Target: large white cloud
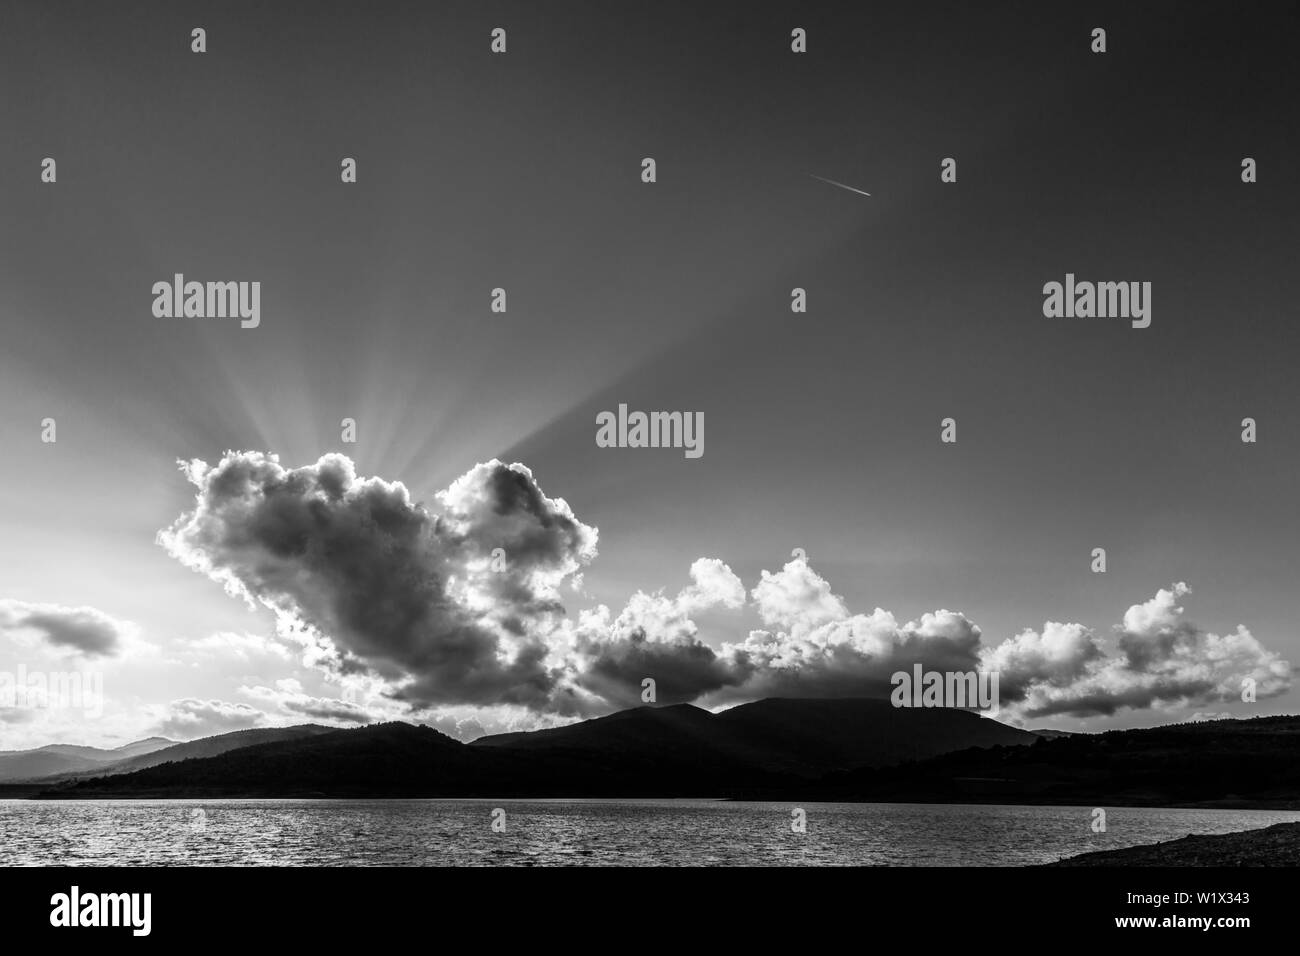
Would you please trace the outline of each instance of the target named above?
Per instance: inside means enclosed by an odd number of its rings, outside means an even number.
[[[742,581],[721,560],[700,558],[691,567],[692,583],[671,598],[661,593],[636,592],[616,618],[604,605],[580,617],[573,639],[573,653],[566,664],[571,688],[561,700],[565,709],[582,715],[615,706],[630,706],[642,702],[642,683],[647,677],[655,682],[655,702],[664,703],[687,702],[742,680],[744,672],[698,637],[698,627],[691,615],[715,607],[737,609],[743,606],[745,594]]]
[[[702,557],[690,567],[690,580],[677,594],[637,591],[617,613],[602,605],[567,615],[559,594],[596,555],[597,530],[579,521],[563,499],[547,497],[524,465],[491,461],[474,467],[437,496],[433,510],[413,501],[401,483],[357,476],[350,460],[336,453],[303,468],[287,469],[272,455],[232,451],[213,467],[197,461],[183,467],[197,490],[195,507],[158,536],[176,558],[222,583],[231,593],[276,610],[282,636],[305,645],[304,662],[328,669],[336,681],[380,682],[385,695],[462,728],[476,711],[493,727],[527,714],[539,722],[590,715],[640,703],[644,679],[654,679],[657,703],[695,701],[711,705],[770,696],[888,696],[891,675],[920,665],[928,671],[997,671],[1003,704],[1023,716],[1103,714],[1125,707],[1200,705],[1237,696],[1243,679],[1253,679],[1262,698],[1289,687],[1290,667],[1242,628],[1220,637],[1186,622],[1179,601],[1191,591],[1180,583],[1129,609],[1110,643],[1082,624],[1053,622],[986,647],[979,628],[961,612],[941,609],[902,623],[889,611],[854,612],[802,556],[761,575],[751,592],[722,560]],[[360,721],[376,710],[318,698],[279,685],[244,690],[281,714],[321,712],[339,721]],[[734,622],[706,641],[696,617]]]
[[[1250,681],[1257,699],[1281,694],[1291,686],[1291,665],[1267,649],[1243,625],[1225,636],[1209,632],[1186,620],[1178,600],[1192,592],[1185,583],[1178,582],[1143,603],[1129,607],[1116,629],[1115,652],[1107,653],[1101,640],[1083,625],[1048,623],[1041,634],[1028,631],[985,652],[983,668],[1000,672],[1001,694],[1024,716],[1066,715],[1080,717],[1111,714],[1122,708],[1187,707],[1242,699],[1242,691]]]
[[[841,598],[832,593],[830,584],[813,570],[804,558],[796,558],[785,565],[780,572],[761,571],[761,579],[751,593],[760,617],[767,626],[805,632],[823,625],[849,618],[849,612]]]
[[[658,650],[657,658],[634,661],[650,676],[650,664],[664,665],[663,656],[674,650],[675,684],[707,696],[714,703],[774,696],[887,696],[891,674],[919,662],[928,668],[969,670],[976,664],[980,630],[959,613],[941,610],[923,615],[919,620],[900,624],[891,613],[878,608],[870,615],[850,613],[844,601],[802,556],[775,572],[763,571],[751,594],[753,609],[767,628],[752,630],[743,642],[723,643],[719,651],[678,638],[664,648],[646,641],[641,644]],[[694,637],[693,623],[673,620],[673,632]],[[681,670],[692,665],[702,680],[694,687]],[[651,617],[642,610],[635,616],[643,625]]]
[[[158,536],[161,544],[182,562],[222,583],[232,593],[272,608],[301,624],[304,632],[327,645],[323,657],[342,671],[369,669],[394,681],[394,693],[415,703],[510,703],[544,709],[558,677],[546,666],[547,646],[542,636],[548,622],[562,614],[555,586],[595,555],[596,531],[576,520],[565,501],[545,497],[525,466],[494,461],[478,465],[439,496],[440,514],[413,501],[402,483],[357,476],[352,462],[343,455],[326,455],[313,465],[287,470],[274,455],[231,452],[213,467],[196,460],[183,467],[198,490],[195,507]]]

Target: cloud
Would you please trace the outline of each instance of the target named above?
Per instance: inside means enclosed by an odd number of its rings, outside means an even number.
[[[1122,627],[1125,633],[1139,636],[1139,645],[1141,636],[1156,636],[1169,631],[1178,625],[1183,609],[1175,603],[1178,599],[1191,593],[1189,588],[1184,582],[1172,584],[1170,590],[1160,589],[1153,598],[1143,604],[1131,606],[1124,615]]]
[[[304,693],[300,682],[295,679],[290,678],[276,681],[274,688],[263,686],[243,686],[239,688],[239,693],[292,718],[305,717],[313,721],[323,721],[342,724],[367,724],[376,719],[367,709],[359,704],[336,698],[317,697]]]
[[[464,717],[458,718],[451,715],[443,715],[438,717],[425,720],[422,723],[435,729],[448,736],[467,743],[484,736],[489,732],[477,717]],[[506,728],[495,732],[507,732],[513,728]],[[522,729],[535,729],[531,725]]]
[[[580,593],[580,574],[596,555],[597,530],[580,521],[562,498],[547,498],[526,466],[492,461],[477,465],[436,496],[432,508],[413,501],[402,483],[358,477],[349,458],[333,453],[304,468],[286,469],[273,455],[230,451],[215,467],[196,460],[182,467],[197,490],[194,508],[158,535],[160,543],[182,562],[221,583],[232,594],[275,610],[280,638],[303,645],[303,660],[346,688],[378,688],[348,695],[366,705],[307,695],[297,686],[243,688],[273,713],[349,722],[386,718],[395,702],[459,730],[478,712],[486,726],[571,719],[642,703],[643,681],[654,679],[656,703],[695,702],[710,706],[771,696],[888,696],[897,671],[998,672],[1002,704],[1019,717],[1107,715],[1123,708],[1190,706],[1239,698],[1243,680],[1254,680],[1259,698],[1278,694],[1290,687],[1290,665],[1264,648],[1244,626],[1222,637],[1187,622],[1181,602],[1191,591],[1181,582],[1128,609],[1110,642],[1080,623],[1051,622],[987,646],[978,626],[959,611],[939,609],[901,623],[890,611],[854,612],[803,556],[762,574],[751,592],[722,560],[701,557],[690,567],[690,581],[677,594],[637,591],[617,613],[602,605],[566,614],[560,591]],[[734,622],[727,633],[704,636],[696,619],[705,611],[711,627],[727,616]],[[222,635],[234,654],[251,652],[261,639]]]
[[[1103,648],[1093,631],[1079,624],[1047,622],[1041,632],[1028,629],[984,653],[981,662],[981,670],[999,673],[999,692],[1005,701],[1022,701],[1036,687],[1068,689],[1087,674],[1089,666],[1104,656]]]
[[[772,573],[762,570],[760,583],[752,590],[752,596],[761,618],[766,625],[809,631],[822,625],[844,620],[850,615],[841,598],[833,594],[829,583],[815,572],[804,558],[797,558],[787,563],[780,572]]]
[[[637,593],[613,622],[605,607],[579,621],[577,685],[601,701],[626,706],[640,702],[641,681],[648,676],[656,681],[656,702],[669,703],[707,698],[711,704],[773,696],[888,696],[891,674],[919,662],[941,670],[969,670],[976,665],[980,631],[961,614],[943,610],[923,615],[919,620],[900,625],[891,614],[878,608],[872,615],[854,615],[804,558],[797,558],[775,573],[765,571],[750,596],[762,621],[781,630],[754,630],[743,643],[724,643],[718,651],[700,640],[691,614],[708,606],[739,607],[739,579],[720,561],[697,561],[692,570],[693,583],[675,598]],[[700,594],[712,594],[712,603],[702,603]]]
[[[804,558],[795,558],[774,574],[764,570],[751,595],[759,616],[769,629],[753,630],[742,643],[724,645],[724,653],[747,677],[735,690],[722,695],[724,699],[775,696],[831,697],[840,696],[888,696],[891,674],[920,662],[926,669],[964,671],[974,669],[981,630],[960,613],[938,609],[901,625],[891,613],[877,607],[871,614],[853,614]]]
[[[691,583],[672,598],[661,592],[636,592],[616,617],[604,604],[581,614],[570,636],[568,653],[562,656],[566,680],[555,698],[555,708],[563,713],[585,715],[643,703],[643,680],[653,679],[655,703],[681,703],[740,680],[732,665],[698,637],[698,627],[690,615],[716,607],[736,610],[745,604],[744,584],[727,565],[717,559],[700,558],[690,568]]]
[[[263,712],[248,705],[217,700],[202,700],[191,697],[172,701],[158,731],[163,736],[174,739],[187,740],[235,731],[262,725],[266,719]]]
[[[746,596],[743,581],[721,560],[710,558],[700,558],[693,563],[690,569],[691,583],[677,595],[676,606],[681,613],[688,614],[715,607],[723,607],[734,610],[744,606]]]
[[[1253,681],[1257,698],[1280,695],[1291,687],[1291,665],[1266,648],[1243,626],[1224,636],[1209,632],[1186,620],[1178,601],[1192,592],[1181,582],[1159,590],[1149,601],[1129,607],[1116,629],[1116,649],[1108,654],[1099,638],[1079,624],[1046,624],[1042,636],[1029,630],[984,654],[983,668],[1000,672],[1000,694],[1026,717],[1110,715],[1123,708],[1184,707],[1240,700],[1246,681]]]
[[[564,500],[546,498],[525,466],[492,461],[475,467],[438,496],[440,513],[413,502],[402,483],[358,477],[348,457],[328,454],[313,465],[289,470],[272,454],[230,452],[214,467],[195,460],[182,467],[197,490],[195,508],[158,535],[160,543],[180,561],[220,582],[230,593],[270,607],[300,623],[341,673],[366,669],[394,681],[394,695],[413,704],[517,704],[544,710],[559,675],[545,663],[549,648],[543,635],[563,614],[556,587],[595,555],[597,532],[577,520]]]
[[[9,637],[20,637],[25,634],[34,634],[55,648],[68,649],[85,657],[108,657],[118,653],[126,641],[136,636],[139,631],[134,624],[118,620],[94,608],[88,607],[72,607],[50,604],[35,604],[13,600],[0,600],[0,634]]]

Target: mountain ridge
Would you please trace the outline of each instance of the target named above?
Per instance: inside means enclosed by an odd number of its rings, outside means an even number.
[[[428,728],[397,721],[323,733],[302,739],[259,743],[211,756],[162,764],[128,773],[75,781],[51,796],[150,795],[535,796],[717,796],[797,788],[839,769],[873,766],[974,745],[1028,745],[1037,739],[1032,734],[962,711],[893,708],[885,701],[844,698],[824,701],[773,699],[714,714],[688,704],[636,708],[558,728],[480,738],[466,745]]]
[[[118,762],[144,755],[177,743],[162,737],[151,737],[130,742],[112,749],[70,744],[51,744],[24,750],[0,751],[0,783],[16,782],[100,768]]]
[[[169,762],[215,755],[252,744],[333,731],[338,729],[314,724],[302,724],[284,728],[253,728],[205,737],[185,742],[176,742],[163,737],[153,737],[127,744],[112,750],[56,744],[30,750],[0,754],[0,784],[52,783],[88,777],[131,772]],[[6,755],[18,758],[10,762],[5,761]]]
[[[963,711],[899,708],[864,699],[803,700],[772,698],[714,714],[689,705],[636,708],[559,728],[485,737],[466,744],[426,726],[397,721],[344,730],[317,727],[314,733],[223,750],[217,755],[166,762],[129,773],[71,780],[46,788],[39,796],[56,799],[281,797],[714,798],[835,802],[982,803],[1095,806],[1244,807],[1300,809],[1300,716],[1259,717],[1046,737]]]

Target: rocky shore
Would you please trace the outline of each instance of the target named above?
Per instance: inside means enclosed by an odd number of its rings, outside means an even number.
[[[1114,850],[1085,853],[1058,861],[1048,866],[1093,867],[1143,867],[1147,866],[1232,867],[1300,866],[1300,823],[1282,823],[1263,828],[1219,835],[1189,836],[1175,840]]]

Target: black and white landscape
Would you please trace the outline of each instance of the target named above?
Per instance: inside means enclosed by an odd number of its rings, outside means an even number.
[[[1300,864],[1300,692],[1296,680],[1300,379],[1297,375],[1296,11],[1259,4],[659,3],[22,3],[9,4],[0,36],[0,775],[0,863],[34,865],[1041,865]]]

